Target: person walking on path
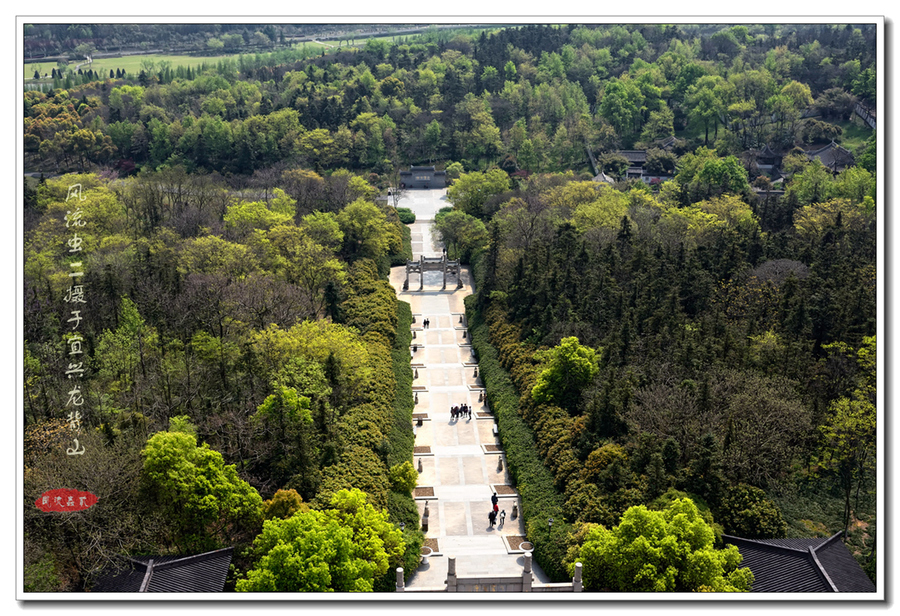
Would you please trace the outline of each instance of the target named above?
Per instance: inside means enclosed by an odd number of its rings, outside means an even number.
[[[499,514],[499,519],[498,530],[502,528],[504,524],[505,520],[506,514],[505,510],[502,510]]]
[[[492,495],[491,500],[493,507],[497,507],[499,499],[497,494],[496,492]]]
[[[491,511],[489,514],[488,519],[489,517],[490,528],[493,529],[496,519],[496,515],[497,515],[495,511]]]

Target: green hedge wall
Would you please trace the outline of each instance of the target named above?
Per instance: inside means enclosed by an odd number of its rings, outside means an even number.
[[[411,328],[412,316],[410,304],[398,300],[396,304],[397,326],[391,353],[394,373],[396,383],[393,415],[389,438],[392,448],[388,461],[389,467],[407,461],[412,462],[415,437],[412,428],[412,415],[414,404],[412,391],[413,373],[410,363],[409,348],[412,338]]]
[[[412,428],[412,415],[414,404],[412,391],[413,373],[410,363],[409,346],[412,339],[411,325],[413,321],[410,304],[397,300],[396,304],[397,326],[391,353],[393,371],[396,383],[394,404],[391,428],[388,436],[391,444],[391,450],[388,456],[388,465],[392,466],[407,461],[412,462],[415,437]],[[407,580],[415,573],[420,555],[420,549],[424,541],[424,534],[419,531],[419,519],[417,506],[411,494],[392,491],[388,495],[388,510],[391,520],[396,524],[405,522],[404,538],[407,547],[404,557],[404,576]],[[391,569],[376,586],[375,591],[394,592],[395,572]],[[408,228],[403,227],[406,231],[405,238],[409,237]]]
[[[518,412],[520,397],[507,372],[500,364],[497,351],[489,342],[488,326],[475,308],[475,295],[465,298],[466,313],[473,346],[479,363],[480,374],[486,388],[487,402],[498,421],[501,442],[506,454],[510,475],[521,497],[527,537],[535,546],[535,560],[553,581],[567,581],[569,577],[563,564],[566,551],[566,540],[572,526],[565,522],[564,499],[554,487],[554,477],[538,456],[534,435]],[[550,517],[554,520],[552,528],[547,524]]]
[[[403,249],[401,253],[390,254],[390,266],[406,265],[407,260],[412,260],[411,235],[411,230],[406,224],[400,225]]]

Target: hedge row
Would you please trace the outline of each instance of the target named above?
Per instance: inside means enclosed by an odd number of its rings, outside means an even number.
[[[390,255],[390,265],[393,266],[406,265],[407,260],[412,260],[411,235],[411,230],[407,224],[400,225],[403,248],[401,252]]]
[[[497,350],[490,344],[488,327],[482,316],[475,308],[475,295],[465,298],[466,313],[473,346],[478,360],[480,375],[485,385],[488,404],[497,419],[501,442],[506,454],[510,475],[521,497],[527,537],[535,546],[534,556],[537,562],[553,581],[567,581],[568,575],[563,564],[566,551],[566,540],[572,526],[565,522],[564,500],[554,487],[554,477],[538,456],[533,433],[519,413],[519,395],[507,371],[501,366]],[[553,525],[548,524],[552,517]]]
[[[414,404],[412,391],[413,373],[410,363],[409,348],[412,338],[411,325],[413,321],[410,304],[397,300],[396,304],[397,324],[393,347],[391,351],[394,375],[396,380],[393,421],[389,437],[392,447],[392,452],[388,457],[389,465],[393,466],[408,460],[412,462],[415,437],[412,428],[412,415]]]
[[[396,300],[397,327],[391,352],[393,371],[396,383],[392,424],[388,437],[392,448],[387,459],[390,467],[409,461],[413,462],[415,435],[412,429],[412,415],[414,404],[412,391],[413,373],[410,363],[409,347],[412,339],[412,313],[409,303]],[[388,496],[388,510],[391,520],[396,524],[405,523],[404,538],[407,547],[403,559],[404,574],[407,580],[415,573],[420,555],[420,550],[425,538],[424,534],[419,529],[419,520],[418,509],[411,494],[391,491]],[[383,579],[377,581],[375,591],[394,592],[395,576],[394,570],[389,570]],[[409,239],[408,228],[404,227],[406,231],[404,238]]]

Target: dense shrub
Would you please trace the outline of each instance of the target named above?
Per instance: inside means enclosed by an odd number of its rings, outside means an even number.
[[[466,311],[474,348],[479,362],[481,376],[487,391],[487,401],[498,421],[502,444],[508,462],[510,475],[521,497],[527,536],[535,546],[535,558],[543,570],[556,582],[569,579],[563,564],[566,548],[565,541],[571,527],[565,520],[564,500],[554,487],[553,476],[537,454],[533,432],[518,413],[519,397],[508,374],[500,364],[497,351],[488,341],[488,326],[474,309],[475,296],[468,296],[466,300]],[[551,528],[547,522],[552,518],[554,522]]]
[[[409,208],[397,208],[397,212],[401,223],[408,225],[414,223],[416,219],[415,213]]]
[[[410,363],[409,346],[412,339],[411,329],[412,317],[411,308],[408,303],[395,300],[397,327],[391,354],[392,367],[396,384],[394,395],[392,420],[389,431],[389,438],[392,445],[392,451],[388,458],[388,464],[392,466],[412,458],[415,436],[412,429],[412,414],[414,403],[412,391],[413,373]]]
[[[787,526],[777,506],[768,498],[763,490],[746,484],[737,484],[726,489],[716,516],[719,522],[728,534],[751,539],[781,538],[786,536]]]

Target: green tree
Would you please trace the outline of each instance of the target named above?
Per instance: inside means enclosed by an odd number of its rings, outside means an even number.
[[[306,512],[310,510],[309,506],[303,502],[302,498],[296,490],[292,489],[279,489],[271,499],[263,502],[263,517],[267,520],[276,518],[283,519],[291,518],[297,511]]]
[[[787,526],[776,504],[767,498],[764,491],[756,487],[741,483],[726,489],[716,513],[716,519],[728,534],[751,539],[763,539],[780,538],[786,536]]]
[[[488,241],[488,235],[485,225],[481,220],[461,211],[456,210],[439,214],[435,218],[435,227],[442,241],[448,249],[448,255],[458,258],[465,263],[470,263],[477,254],[486,248]]]
[[[182,551],[190,552],[210,550],[230,543],[258,530],[261,519],[262,500],[255,489],[238,477],[235,466],[225,464],[221,455],[205,444],[198,446],[195,436],[182,432],[158,432],[150,438],[142,452],[143,466],[144,494],[161,510],[165,511],[170,522],[171,539]]]
[[[613,79],[607,82],[599,108],[599,114],[614,127],[619,136],[624,138],[634,132],[640,117],[640,111],[644,103],[644,96],[636,84],[631,79]]]
[[[531,393],[533,400],[539,403],[554,403],[572,413],[576,412],[580,400],[582,390],[592,382],[599,370],[595,351],[591,348],[580,345],[578,338],[573,336],[562,339],[559,345],[551,349],[536,353],[535,358],[541,361],[545,367],[539,375]]]
[[[484,218],[483,206],[490,197],[501,193],[509,189],[509,178],[506,172],[501,169],[492,169],[485,173],[475,172],[462,174],[447,191],[448,199],[459,209],[468,214],[477,218]]]
[[[388,221],[384,213],[375,205],[362,199],[358,199],[345,207],[337,216],[337,221],[344,236],[344,254],[350,259],[369,258],[376,261],[390,252],[400,252],[402,248],[402,242],[398,226]]]
[[[837,476],[844,499],[843,523],[846,533],[852,513],[851,498],[856,487],[856,504],[858,509],[859,495],[864,483],[869,479],[875,464],[877,414],[876,409],[876,381],[875,377],[876,359],[876,337],[863,338],[863,344],[856,352],[856,359],[859,369],[856,386],[850,396],[841,397],[830,405],[827,420],[820,430],[825,441],[824,450],[827,457],[822,465]],[[839,343],[825,348],[841,348]]]
[[[616,178],[620,178],[624,177],[630,164],[627,158],[621,154],[613,153],[608,153],[601,156],[598,161],[602,171],[611,175]]]
[[[245,202],[229,206],[224,217],[226,228],[235,231],[239,236],[243,236],[255,229],[267,229],[291,222],[293,218],[292,214],[270,210],[264,201]]]
[[[298,512],[288,519],[273,519],[265,522],[262,533],[254,540],[253,552],[257,559],[253,568],[247,572],[246,577],[237,581],[237,592],[372,592],[375,578],[381,576],[402,557],[405,545],[400,531],[389,522],[386,512],[377,510],[366,502],[365,494],[355,489],[338,491],[331,499],[331,508],[323,511]]]
[[[719,119],[725,110],[725,105],[721,97],[723,79],[718,76],[706,75],[699,78],[695,84],[690,86],[685,97],[685,106],[688,110],[688,118],[694,126],[704,128],[704,146],[709,145],[709,128],[714,126],[716,133],[713,137],[717,136]]]
[[[786,198],[795,198],[800,205],[806,205],[826,201],[832,194],[834,187],[834,179],[830,171],[824,166],[820,160],[816,159],[811,162],[800,172],[793,176],[786,192]]]
[[[572,549],[567,558],[569,573],[573,574],[575,562],[582,562],[585,588],[591,590],[610,590],[616,592],[684,592],[699,591],[722,592],[749,592],[754,576],[748,568],[739,568],[742,558],[735,545],[718,550],[714,548],[715,533],[703,519],[694,503],[688,499],[677,499],[663,511],[651,511],[642,505],[629,508],[622,517],[619,525],[610,530],[598,525],[591,525],[585,534],[583,542]]]
[[[402,463],[391,467],[389,471],[389,479],[393,490],[399,492],[410,494],[416,485],[418,480],[418,473],[410,461],[405,461]]]

